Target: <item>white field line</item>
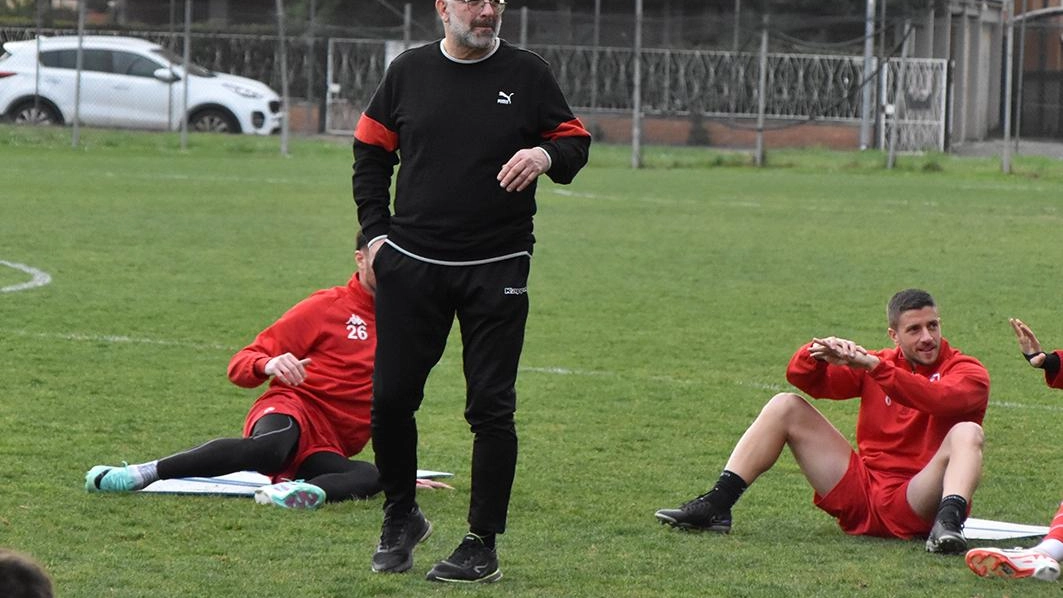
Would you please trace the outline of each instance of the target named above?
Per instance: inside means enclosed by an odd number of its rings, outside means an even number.
[[[613,376],[613,372],[603,371],[597,371],[573,369],[558,367],[533,367],[529,366],[518,368],[522,371],[558,375],[593,376]]]
[[[97,342],[117,344],[140,344],[166,346],[184,347],[202,350],[206,349],[228,351],[235,351],[240,348],[218,344],[166,339],[141,338],[122,335],[111,335],[68,333],[53,333],[33,332],[22,330],[0,330],[0,332],[19,336],[52,340],[83,342]]]
[[[935,210],[941,207],[939,202],[931,200],[916,201],[903,199],[881,201],[875,206],[847,206],[830,203],[823,205],[805,203],[796,208],[806,212],[817,213],[837,213],[844,210],[872,213],[893,214],[899,208],[918,208]],[[659,205],[674,205],[679,206],[705,203],[697,200],[649,196],[629,197],[552,188],[542,192],[546,194],[551,194],[563,197],[587,200],[632,203],[645,203]],[[737,209],[762,210],[772,205],[755,199],[721,196],[711,200],[712,205]],[[1044,213],[1035,214],[1030,217],[1038,218],[1058,218],[1055,207],[1046,209]],[[1011,187],[1005,187],[1001,189],[1024,193],[1027,190]]]
[[[1001,400],[996,400],[990,399],[989,406],[992,407],[999,407],[1007,409],[1040,410],[1059,412],[1063,412],[1063,404],[1059,405],[1031,405]]]
[[[4,287],[0,287],[0,293],[13,292],[25,290],[46,285],[50,283],[52,279],[49,274],[38,269],[22,264],[0,260],[0,265],[24,272],[32,276],[31,280],[27,282]]]
[[[623,197],[583,192],[577,192],[566,189],[551,189],[543,193],[549,193],[560,196],[595,200],[596,201],[613,201],[629,203],[634,202],[648,203],[659,205],[692,205],[696,203],[694,199],[680,199],[648,196],[630,197]]]
[[[96,175],[109,178],[122,179],[169,180],[195,182],[231,182],[240,183],[244,182],[276,184],[305,184],[305,181],[289,178],[279,178],[275,177],[267,178],[236,176],[238,175],[225,176],[197,174],[193,175],[177,173],[122,173],[106,171]]]
[[[182,347],[203,350],[207,349],[231,352],[237,351],[241,347],[236,347],[219,344],[170,339],[159,339],[118,335],[72,333],[56,333],[34,332],[22,330],[8,330],[0,329],[0,336],[7,334],[41,339],[80,342],[97,342],[119,344],[144,344],[148,345]],[[616,372],[585,370],[556,367],[542,367],[526,366],[519,368],[521,371],[551,375],[592,377],[597,376],[609,377],[616,376]],[[652,376],[651,380],[683,384],[689,383],[692,381],[665,376]],[[444,364],[447,360],[440,360],[439,364]]]
[[[206,343],[167,339],[140,338],[121,335],[105,335],[70,333],[45,333],[16,330],[0,330],[0,332],[27,337],[82,342],[100,342],[120,344],[143,344],[194,348],[234,352],[240,348],[214,343]],[[592,377],[610,377],[617,376],[617,372],[594,370],[586,370],[557,367],[545,367],[523,366],[520,371],[552,375]],[[1063,412],[1063,405],[1032,405],[1003,400],[990,400],[990,406],[1008,409],[1037,410]],[[737,385],[775,392],[781,392],[790,388],[779,384],[748,380],[738,380]],[[695,380],[678,378],[670,376],[650,376],[650,380],[679,384],[690,384]]]

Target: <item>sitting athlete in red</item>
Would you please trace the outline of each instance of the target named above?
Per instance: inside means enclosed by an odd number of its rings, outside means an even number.
[[[242,438],[221,438],[159,460],[122,467],[99,465],[87,471],[85,484],[88,491],[123,492],[139,490],[159,479],[211,476],[251,470],[270,476],[274,483],[256,490],[257,502],[291,508],[317,508],[321,503],[371,497],[382,489],[375,464],[349,458],[360,453],[369,439],[373,368],[376,339],[374,295],[375,279],[365,253],[365,238],[359,234],[356,256],[357,271],[346,285],[317,291],[288,310],[283,316],[256,336],[255,340],[232,357],[227,371],[232,383],[253,389],[269,379],[269,387],[252,405],[245,421]],[[449,487],[442,483],[419,480],[420,487]]]
[[[901,538],[926,537],[928,552],[961,553],[967,549],[962,526],[981,473],[984,436],[981,425],[988,402],[990,379],[981,362],[956,350],[941,336],[939,311],[932,297],[923,290],[907,289],[894,295],[887,306],[888,334],[896,347],[872,352],[850,340],[834,337],[815,338],[795,352],[786,371],[789,383],[818,399],[861,399],[856,432],[857,449],[807,400],[791,391],[777,394],[768,402],[735,447],[715,487],[677,509],[661,509],[655,514],[659,521],[681,529],[730,532],[732,507],[750,483],[774,465],[786,445],[815,491],[814,503],[835,518],[846,533]]]

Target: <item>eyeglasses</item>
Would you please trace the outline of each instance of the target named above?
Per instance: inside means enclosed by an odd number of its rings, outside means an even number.
[[[506,9],[506,0],[456,0],[472,10],[477,11],[482,10],[485,4],[490,4],[496,13],[500,14]]]

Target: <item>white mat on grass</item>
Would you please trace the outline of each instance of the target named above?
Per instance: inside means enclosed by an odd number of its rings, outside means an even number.
[[[157,481],[144,488],[143,492],[178,494],[252,496],[257,488],[271,483],[270,478],[255,472],[244,471],[215,477],[197,477],[170,479]],[[416,477],[430,479],[446,477],[451,477],[453,473],[419,469]]]
[[[991,520],[969,517],[964,524],[963,532],[967,539],[990,540],[1036,537],[1046,535],[1050,529],[1046,526],[1037,526]]]

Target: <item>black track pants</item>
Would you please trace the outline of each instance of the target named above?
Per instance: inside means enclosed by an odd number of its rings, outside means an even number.
[[[470,527],[482,532],[504,533],[517,456],[517,437],[514,422],[516,403],[515,383],[528,312],[527,282],[531,259],[524,256],[473,266],[444,266],[412,259],[386,244],[381,247],[373,263],[377,279],[376,304],[377,344],[372,415],[373,445],[385,495],[385,508],[408,509],[415,505],[415,480],[417,465],[417,428],[415,414],[423,399],[426,378],[441,357],[455,315],[460,325],[467,392],[464,415],[474,436],[472,456],[472,484],[469,517]]]

